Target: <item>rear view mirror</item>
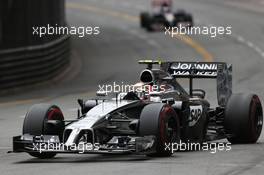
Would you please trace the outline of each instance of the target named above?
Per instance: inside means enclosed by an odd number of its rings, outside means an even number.
[[[107,96],[107,92],[105,91],[97,91],[96,94],[96,96],[98,96],[102,97]]]

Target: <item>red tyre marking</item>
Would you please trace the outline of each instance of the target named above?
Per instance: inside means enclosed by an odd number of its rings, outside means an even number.
[[[257,118],[256,119],[257,111],[257,104],[261,102],[260,101],[258,97],[254,96],[252,100],[250,112],[251,123],[250,121],[251,130],[252,134],[253,132],[254,138],[255,138],[259,137],[257,135],[257,126],[255,126]]]
[[[169,142],[169,138],[165,137],[168,135],[166,134],[165,133],[165,127],[166,121],[165,123],[166,117],[167,115],[173,113],[172,108],[171,108],[167,106],[163,108],[160,114],[160,140],[162,143],[163,144],[164,144]]]
[[[48,120],[63,120],[63,115],[60,109],[56,108],[52,108],[48,113],[47,116]]]

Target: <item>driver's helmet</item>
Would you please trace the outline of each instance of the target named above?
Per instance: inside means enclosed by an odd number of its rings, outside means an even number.
[[[171,9],[167,4],[163,4],[161,7],[161,12],[163,13],[167,13],[171,12]]]
[[[154,7],[158,6],[162,6],[166,5],[167,7],[171,7],[172,5],[172,0],[152,0],[152,6]]]
[[[143,100],[148,99],[149,94],[153,92],[153,83],[149,83],[149,84],[141,82],[139,82],[133,85],[134,86],[135,92],[138,96],[139,98]]]

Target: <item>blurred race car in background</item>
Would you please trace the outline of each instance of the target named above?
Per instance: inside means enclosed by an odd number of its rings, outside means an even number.
[[[192,15],[188,13],[184,10],[179,10],[175,12],[173,12],[172,7],[172,0],[153,0],[152,3],[153,12],[152,13],[144,12],[140,14],[140,23],[141,27],[146,29],[148,31],[160,31],[164,30],[165,27],[177,27],[180,25],[184,27],[192,27],[194,24]]]
[[[150,156],[169,156],[174,153],[166,147],[172,143],[186,142],[202,144],[204,142],[227,138],[232,143],[255,143],[258,139],[261,133],[263,121],[263,115],[262,106],[259,97],[254,94],[232,94],[232,66],[225,63],[181,62],[164,62],[158,61],[144,60],[139,62],[141,64],[146,64],[147,68],[142,71],[140,75],[140,80],[144,85],[148,85],[149,89],[148,93],[142,92],[137,92],[117,93],[112,96],[108,96],[102,91],[97,93],[97,97],[92,99],[86,100],[79,99],[78,101],[80,108],[77,116],[75,120],[65,120],[62,112],[58,106],[46,104],[37,104],[32,106],[28,111],[24,120],[22,135],[13,137],[13,152],[26,152],[35,157],[42,158],[53,158],[57,153],[112,154],[120,154],[129,153],[144,154]],[[209,102],[205,99],[206,93],[203,89],[193,89],[193,79],[196,78],[216,79],[217,85],[217,90],[218,107],[212,107]],[[180,78],[185,78],[189,79],[189,93],[176,81]],[[83,149],[86,144],[90,144],[89,149]],[[79,146],[74,149],[71,148],[75,145]]]

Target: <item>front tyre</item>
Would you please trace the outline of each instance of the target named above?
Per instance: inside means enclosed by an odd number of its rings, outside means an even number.
[[[180,133],[179,120],[177,115],[173,108],[168,105],[167,105],[160,103],[153,103],[155,104],[150,104],[144,107],[140,116],[139,132],[141,136],[145,136],[152,135],[156,136],[155,151],[154,153],[148,154],[146,155],[149,156],[159,156],[165,157],[170,156],[172,155],[172,151],[168,149],[166,149],[166,145],[173,143],[178,142],[180,137]]]
[[[234,94],[236,95],[232,95],[228,101],[225,111],[225,116],[224,125],[226,132],[228,141],[229,141],[234,144],[239,143],[256,143],[260,135],[262,130],[263,120],[263,113],[262,106],[260,100],[258,96],[254,94],[247,95],[243,94]]]
[[[61,141],[64,128],[65,128],[63,120],[64,120],[64,117],[59,107],[55,106],[56,105],[44,104],[36,104],[31,107],[28,111],[25,117],[23,127],[23,134],[29,134],[34,136],[47,135],[58,135]],[[31,156],[43,159],[52,158],[57,154],[55,153],[50,153],[28,152]],[[60,121],[57,126],[52,126],[48,124],[47,123],[48,120],[55,120]]]

